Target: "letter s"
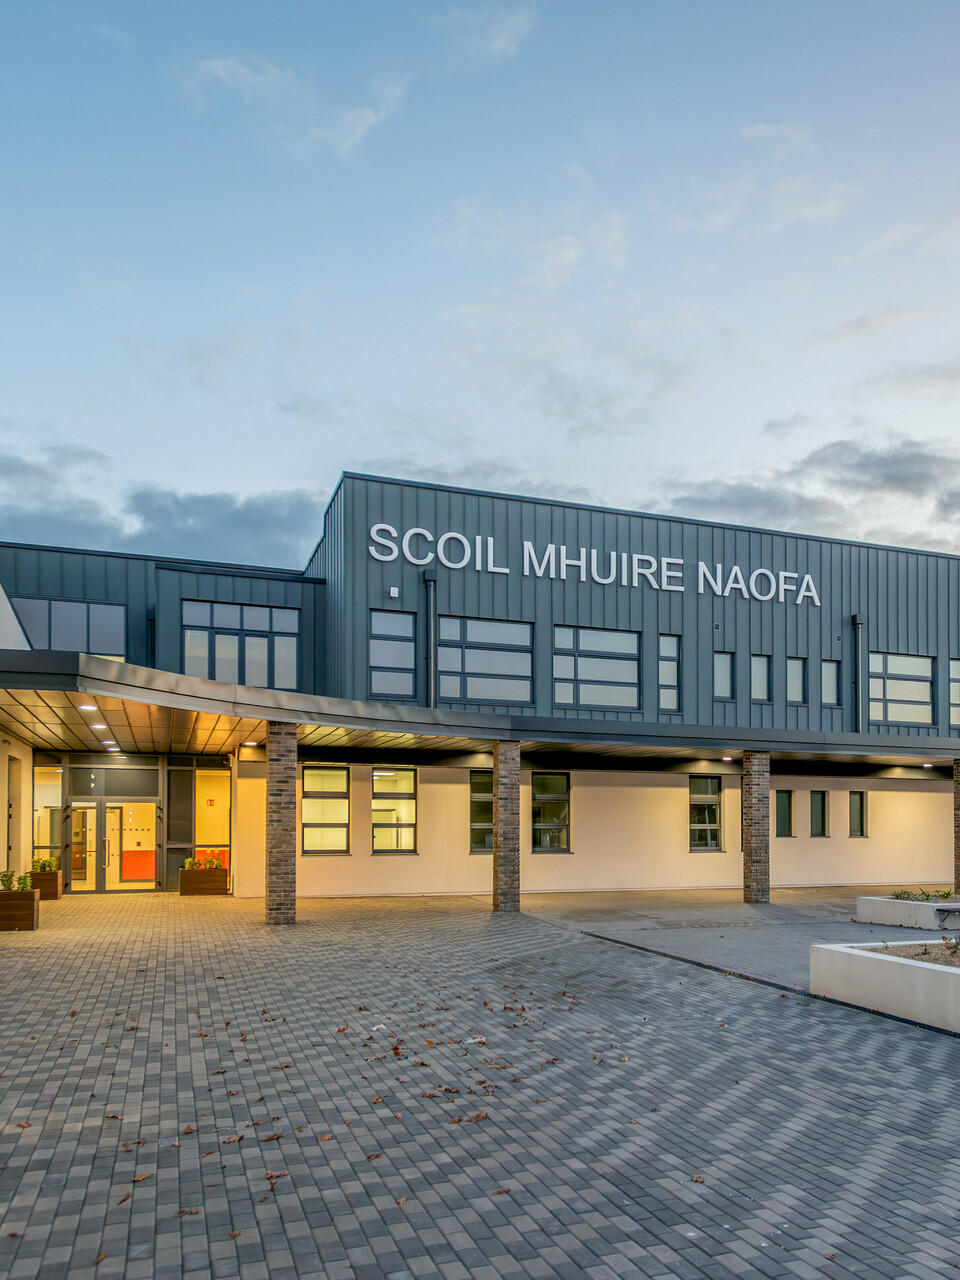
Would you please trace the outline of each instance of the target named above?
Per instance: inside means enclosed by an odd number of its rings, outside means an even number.
[[[374,543],[386,548],[386,552],[380,551],[373,545],[368,546],[369,554],[380,561],[388,562],[397,559],[399,552],[398,547],[389,538],[397,539],[398,535],[397,530],[388,524],[380,523],[371,527],[370,536]],[[389,537],[382,536],[385,532]]]

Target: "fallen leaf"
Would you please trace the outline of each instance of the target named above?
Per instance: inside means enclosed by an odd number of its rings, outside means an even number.
[[[146,1180],[152,1177],[152,1173],[146,1173],[141,1175],[133,1177],[131,1180],[134,1183],[138,1183],[142,1181]]]
[[[690,1180],[696,1183],[703,1184],[706,1180],[700,1175],[692,1175]]]
[[[17,1126],[22,1128],[31,1127],[31,1122],[25,1121],[21,1122],[17,1122]]]
[[[123,1120],[123,1115],[116,1113],[107,1113],[106,1118],[110,1118],[119,1120]]]
[[[92,1265],[97,1265],[107,1257],[106,1253],[102,1253],[93,1260]]]
[[[226,1073],[226,1069],[216,1069],[218,1070],[214,1070],[211,1074],[224,1074]]]
[[[332,1139],[333,1137],[332,1133],[328,1133],[326,1134],[317,1136],[317,1142],[320,1143],[325,1142]]]
[[[182,1217],[188,1215],[195,1215],[199,1213],[199,1210],[195,1208],[188,1208],[179,1210],[177,1217]]]
[[[372,1100],[373,1104],[382,1103],[383,1099],[380,1097],[376,1097]]]
[[[191,1134],[197,1131],[193,1126],[188,1125],[182,1130],[183,1134]]]
[[[223,1143],[228,1144],[233,1143],[237,1143],[243,1139],[245,1135],[241,1134],[233,1137],[229,1137],[223,1140]]]
[[[493,1193],[496,1195],[501,1195],[510,1193],[512,1189],[510,1188],[500,1188]]]
[[[406,1197],[401,1197],[396,1200],[397,1205],[403,1205],[406,1201]]]
[[[125,1193],[117,1203],[117,1206],[119,1206],[131,1199],[132,1193]]]
[[[281,1132],[276,1132],[260,1139],[260,1143],[264,1143],[276,1140],[278,1140],[281,1135]]]
[[[278,1069],[283,1070],[290,1069],[292,1064],[275,1064],[272,1069]]]
[[[69,1014],[70,1017],[73,1018],[77,1016],[78,1012],[77,1010],[71,1010]]]
[[[338,1034],[348,1031],[348,1024],[344,1024],[344,1025],[337,1028],[336,1030]]]
[[[230,1233],[231,1238],[236,1238],[241,1234],[239,1230],[234,1231]]]
[[[368,1161],[372,1161],[381,1157],[383,1153],[375,1153],[369,1155],[366,1157]]]

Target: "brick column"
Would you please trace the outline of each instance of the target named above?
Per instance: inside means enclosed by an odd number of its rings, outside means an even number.
[[[296,864],[297,842],[296,822],[297,780],[297,728],[295,724],[269,722],[267,736],[266,856],[265,918],[268,925],[294,924],[296,919]]]
[[[493,911],[518,912],[520,908],[519,896],[520,884],[520,751],[519,742],[495,742],[493,752]]]
[[[960,759],[954,759],[953,764],[953,825],[954,847],[954,890],[960,894]]]
[[[743,901],[749,903],[767,903],[770,899],[770,752],[744,751],[742,759],[742,789],[741,794],[743,870]]]

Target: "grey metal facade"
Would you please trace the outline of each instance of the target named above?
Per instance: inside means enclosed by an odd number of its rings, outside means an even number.
[[[126,609],[126,661],[171,672],[183,671],[181,602],[192,599],[300,610],[300,693],[369,703],[390,701],[371,694],[368,646],[371,610],[415,614],[417,706],[428,706],[436,678],[435,616],[529,623],[533,631],[533,695],[529,705],[453,701],[437,692],[435,709],[507,717],[524,737],[577,741],[593,735],[613,741],[716,741],[728,733],[732,744],[843,744],[874,752],[925,747],[941,755],[955,751],[960,725],[951,725],[949,662],[960,658],[960,557],[927,553],[349,474],[343,476],[326,512],[321,540],[304,573],[0,543],[0,584],[8,597],[122,604]],[[554,704],[554,626],[596,628],[638,633],[640,705],[635,709],[580,709]],[[933,706],[930,724],[871,723],[869,705],[870,652],[933,658]],[[657,688],[660,635],[680,637],[679,710],[661,710]],[[735,697],[715,698],[714,653],[734,654]],[[839,706],[823,705],[820,684],[821,660],[839,663]],[[770,658],[770,698],[751,697],[751,661]],[[806,659],[804,697],[788,700],[786,671],[788,658]],[[446,534],[446,565],[437,557]],[[385,722],[382,704],[370,716]]]

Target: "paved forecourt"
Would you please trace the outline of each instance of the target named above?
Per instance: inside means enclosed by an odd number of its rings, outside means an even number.
[[[41,932],[1,937],[0,1273],[14,1277],[380,1278],[617,1277],[934,1277],[956,1275],[960,1189],[959,1040],[584,937],[528,915],[498,916],[470,899],[300,901],[296,928],[266,928],[260,902],[139,896],[44,903]]]

